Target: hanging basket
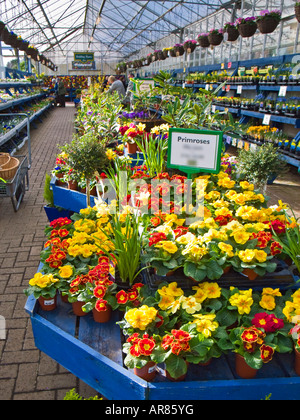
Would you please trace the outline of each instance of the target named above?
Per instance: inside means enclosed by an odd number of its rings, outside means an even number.
[[[298,22],[300,22],[300,5],[296,5],[298,6],[295,6],[295,16]]]
[[[255,33],[257,29],[257,23],[252,21],[253,22],[249,23],[239,24],[238,29],[238,30],[240,34],[243,38],[247,38],[252,37]]]
[[[228,40],[229,42],[233,42],[237,40],[239,38],[240,34],[237,28],[233,27],[229,28],[228,27],[226,31],[228,35]]]
[[[165,59],[168,58],[169,55],[168,50],[163,50],[162,52]]]
[[[10,37],[10,33],[6,27],[4,27],[2,31],[2,32],[1,36],[3,41],[4,41],[4,43],[8,45]]]
[[[187,42],[189,43],[183,44],[183,46],[184,50],[189,54],[193,52],[194,52],[194,51],[196,48],[197,44],[195,43]]]
[[[257,25],[259,30],[262,34],[268,34],[274,32],[278,25],[280,21],[271,17],[267,17],[262,20],[257,21]]]
[[[21,51],[26,51],[28,49],[29,43],[28,41],[22,40],[22,41],[19,48]]]
[[[5,27],[5,25],[1,20],[0,22],[0,35],[1,35]]]
[[[199,45],[203,48],[208,48],[210,46],[210,42],[209,41],[208,36],[201,36],[203,37],[199,37],[198,40]]]
[[[184,53],[184,48],[181,44],[180,46],[175,46],[174,48],[176,52],[176,56],[179,57],[177,56],[182,56]]]
[[[171,57],[176,57],[176,53],[175,49],[171,49],[170,51],[169,49],[169,53]]]
[[[214,46],[217,46],[221,44],[223,40],[223,34],[219,33],[210,33],[208,36],[209,43]]]

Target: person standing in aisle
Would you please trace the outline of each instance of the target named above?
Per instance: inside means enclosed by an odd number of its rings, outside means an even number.
[[[108,83],[110,86],[108,90],[109,93],[117,92],[121,100],[124,98],[125,94],[125,89],[123,83],[119,80],[117,80],[114,76],[110,76],[108,79]]]
[[[58,103],[59,103],[61,107],[65,107],[65,96],[67,92],[65,86],[62,79],[59,83],[58,86],[57,94],[58,96]]]
[[[128,76],[129,81],[128,84],[125,96],[123,102],[124,105],[130,105],[131,110],[132,109],[133,103],[133,97],[134,83],[132,79],[135,77],[133,73],[129,73]]]

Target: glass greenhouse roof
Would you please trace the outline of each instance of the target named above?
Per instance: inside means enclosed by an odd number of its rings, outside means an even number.
[[[83,51],[90,50],[100,53],[104,60],[117,60],[136,52],[146,46],[154,47],[156,41],[170,34],[180,34],[184,27],[223,8],[231,12],[233,5],[238,1],[214,0],[162,0],[132,0],[25,0],[0,0],[0,11],[1,19],[10,29],[35,46],[40,52],[53,57],[59,62],[64,60],[69,51]]]

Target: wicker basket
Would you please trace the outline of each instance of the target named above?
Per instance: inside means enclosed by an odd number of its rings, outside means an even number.
[[[248,23],[240,24],[238,27],[239,32],[240,34],[243,38],[247,38],[252,37],[255,33],[257,29],[257,25],[256,22],[251,22],[250,24]]]
[[[300,22],[300,5],[296,6],[295,7],[295,16],[298,22]]]
[[[209,43],[214,46],[217,46],[221,44],[223,40],[223,34],[219,33],[218,34],[212,33],[211,32],[208,36]]]
[[[275,19],[271,17],[269,17],[259,21],[257,23],[259,31],[263,34],[268,34],[274,32],[278,25],[280,21]]]
[[[210,46],[210,42],[209,41],[208,36],[204,36],[206,37],[202,37],[198,38],[198,42],[201,47],[204,48],[208,48]]]
[[[20,164],[20,162],[17,158],[11,157],[9,163],[5,164],[7,165],[2,166],[2,168],[0,171],[0,177],[6,181],[13,179],[17,171]]]
[[[8,164],[11,159],[10,155],[7,153],[0,153],[0,169],[4,168],[5,165]]]
[[[239,33],[238,29],[234,28],[227,28],[226,33],[227,31],[228,36],[228,40],[229,42],[233,42],[237,40],[240,34]]]

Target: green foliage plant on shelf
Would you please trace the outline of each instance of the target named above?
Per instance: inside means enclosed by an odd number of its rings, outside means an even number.
[[[257,189],[264,193],[266,192],[267,182],[270,177],[276,175],[280,175],[287,172],[288,165],[278,152],[276,147],[275,147],[271,143],[267,144],[264,144],[255,150],[251,149],[247,151],[243,149],[239,152],[237,162],[237,168],[239,171],[242,178],[243,176],[246,180],[255,184]]]
[[[300,233],[298,219],[296,219],[295,215],[292,209],[287,209],[289,210],[284,210],[286,216],[289,223],[286,228],[282,231],[282,234],[272,226],[272,229],[274,240],[276,240],[282,248],[282,252],[288,256],[293,262],[296,268],[300,277]],[[287,214],[291,212],[293,216]]]
[[[133,110],[136,112],[144,111],[148,111],[149,109],[154,107],[158,102],[157,96],[159,92],[158,91],[156,87],[153,87],[150,83],[149,88],[149,90],[145,89],[145,91],[142,87],[142,86],[144,82],[145,81],[136,79],[134,81],[134,88],[133,93],[134,97],[133,102]],[[151,118],[151,119],[155,119],[155,118],[157,114],[155,112]]]
[[[109,161],[106,155],[104,147],[93,134],[88,133],[80,137],[75,135],[71,143],[64,145],[62,149],[68,156],[68,162],[70,167],[78,174],[86,179],[87,206],[90,206],[90,183],[94,176],[104,171],[109,165]]]

